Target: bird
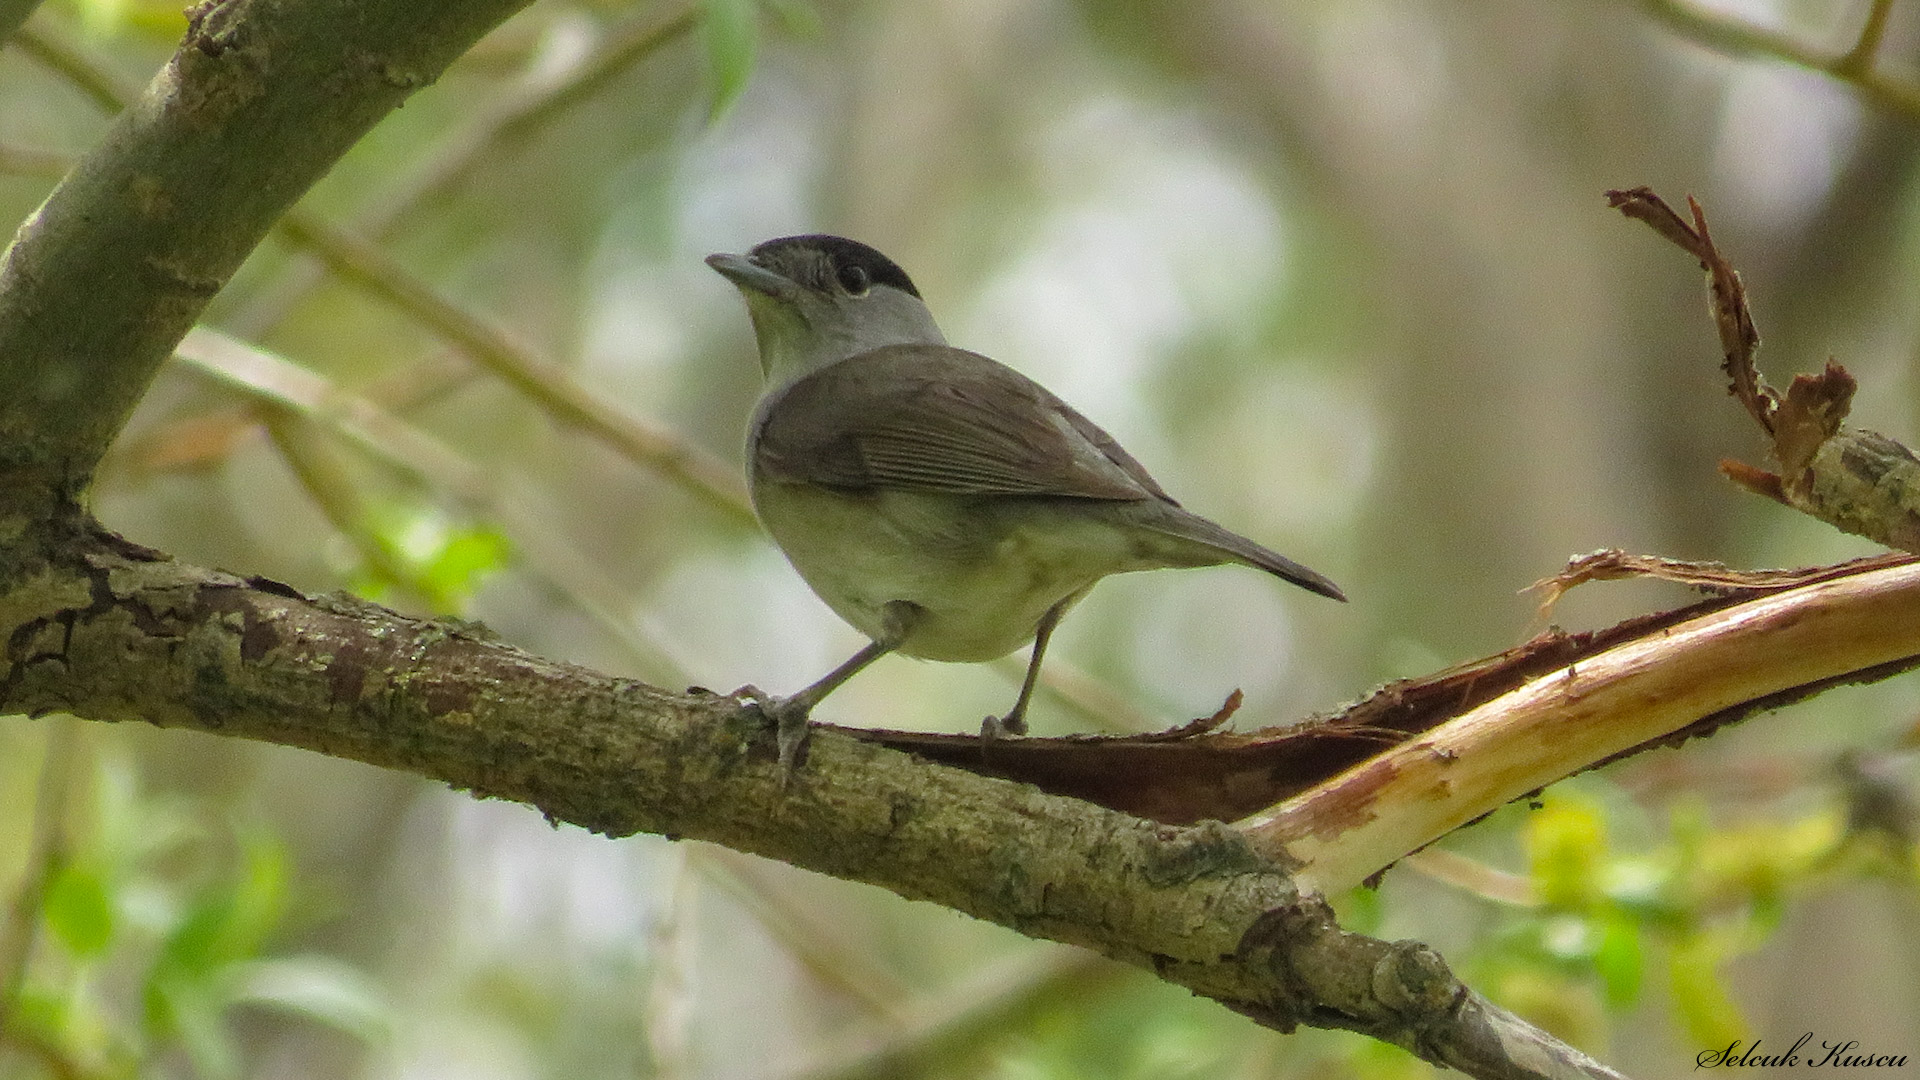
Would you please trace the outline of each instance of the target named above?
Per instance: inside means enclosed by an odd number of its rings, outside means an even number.
[[[775,726],[780,760],[790,774],[803,761],[813,707],[857,673],[888,652],[947,662],[985,662],[1033,642],[1024,681],[1009,711],[982,722],[982,738],[1022,735],[1048,641],[1064,615],[1101,577],[1121,572],[1242,563],[1333,600],[1347,599],[1329,578],[1182,507],[1113,437],[1040,384],[992,358],[949,345],[915,284],[898,264],[867,244],[823,233],[773,238],[741,254],[717,253],[705,260],[745,297],[765,381],[750,420],[745,458],[752,504],[762,525],[806,583],[832,610],[870,640],[851,658],[795,694],[777,698],[742,688]]]

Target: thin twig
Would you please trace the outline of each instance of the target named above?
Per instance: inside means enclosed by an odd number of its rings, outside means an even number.
[[[4,940],[0,942],[0,1003],[0,1032],[11,1032],[14,1020],[7,1010],[20,1004],[41,921],[41,908],[48,883],[66,856],[66,821],[68,794],[72,778],[75,734],[72,721],[61,717],[44,726],[44,749],[35,799],[31,838],[23,875],[10,909]]]
[[[804,904],[743,855],[721,847],[702,845],[691,848],[690,865],[707,879],[726,890],[815,979],[861,1005],[869,1013],[895,1024],[903,1019],[912,995],[911,989],[894,974],[868,958],[851,953],[845,936],[837,932],[840,919],[819,917],[829,912],[809,913]]]
[[[1431,847],[1414,852],[1398,864],[1437,882],[1449,885],[1491,902],[1514,907],[1534,908],[1541,906],[1541,900],[1530,878],[1498,869],[1478,860],[1445,848]]]
[[[1642,8],[1701,45],[1730,54],[1767,56],[1830,75],[1856,88],[1868,101],[1912,119],[1920,120],[1920,85],[1910,80],[1890,77],[1871,65],[1863,66],[1855,55],[1860,46],[1838,56],[1814,47],[1790,35],[1734,16],[1701,8],[1682,0],[1640,0]],[[1868,43],[1868,35],[1863,33],[1861,43]]]
[[[664,638],[612,609],[607,600],[620,594],[593,561],[578,551],[569,539],[551,527],[551,516],[500,486],[500,480],[432,435],[367,401],[338,388],[318,374],[202,326],[190,332],[175,355],[179,360],[243,393],[267,409],[289,409],[479,517],[496,523],[523,556],[528,571],[589,617],[611,640],[621,644],[652,678],[685,682],[690,664],[675,657]]]
[[[97,106],[110,115],[118,112],[138,96],[141,87],[103,64],[93,60],[57,36],[45,33],[39,26],[28,24],[16,30],[11,41],[27,54],[62,77],[93,100]]]
[[[842,1035],[791,1073],[781,1074],[781,1080],[847,1080],[880,1075],[911,1075],[919,1072],[914,1063],[952,1064],[956,1058],[1006,1036],[1011,1026],[1032,1015],[1038,1003],[1071,994],[1080,999],[1104,986],[1134,976],[1128,969],[1089,952],[1055,947],[1033,947],[980,969],[947,992],[907,1007],[893,1026],[864,1025]]]
[[[675,845],[668,854],[669,865],[661,876],[667,884],[663,903],[647,936],[651,971],[643,1009],[643,1027],[650,1058],[650,1076],[656,1080],[685,1080],[695,1074],[692,1029],[696,949],[694,945],[698,881],[690,866],[691,853],[686,845]]]
[[[391,230],[421,209],[440,200],[466,180],[476,166],[508,144],[526,140],[569,109],[604,89],[616,76],[691,31],[700,21],[698,5],[687,7],[661,21],[650,17],[631,20],[614,28],[596,50],[559,77],[528,84],[466,130],[443,143],[419,170],[360,215],[359,228],[365,234],[385,239]]]
[[[1870,10],[1855,45],[1835,63],[1834,70],[1852,77],[1871,75],[1874,69],[1894,0],[1873,0]]]
[[[752,528],[754,521],[742,480],[729,464],[671,433],[628,416],[575,382],[563,368],[539,356],[403,268],[378,246],[305,215],[290,215],[282,221],[281,233],[320,256],[333,272],[430,327],[560,421],[591,434],[634,461],[675,481],[736,524]]]
[[[489,108],[462,130],[444,139],[413,174],[399,183],[394,190],[373,199],[356,216],[356,229],[375,241],[388,241],[424,208],[445,197],[506,146],[528,139],[571,107],[602,89],[617,75],[688,33],[699,22],[697,5],[658,22],[648,16],[615,26],[597,50],[566,71],[536,80],[529,75],[522,88]],[[274,326],[322,279],[321,266],[305,262],[289,268],[278,283],[255,295],[227,320],[245,337],[259,337]]]
[[[10,175],[35,177],[57,180],[68,172],[77,159],[75,155],[59,151],[4,145],[0,145],[0,172]]]

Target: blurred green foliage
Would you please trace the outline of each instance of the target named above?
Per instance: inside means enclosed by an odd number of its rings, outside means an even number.
[[[714,87],[710,116],[717,120],[743,91],[752,72],[758,37],[759,0],[702,0],[702,32]]]
[[[275,1010],[376,1042],[388,1032],[390,1002],[368,975],[329,957],[282,952],[299,892],[283,841],[258,827],[236,825],[206,802],[143,792],[133,764],[113,751],[90,755],[68,720],[54,720],[43,767],[49,776],[75,773],[67,798],[44,801],[39,815],[9,821],[8,849],[34,849],[40,858],[21,867],[7,938],[5,995],[0,998],[0,1073],[21,1079],[198,1076],[218,1080],[247,1074],[236,1020],[245,1010]]]
[[[432,506],[387,504],[370,513],[364,535],[368,544],[377,550],[377,556],[358,560],[348,577],[352,591],[377,602],[392,602],[395,588],[417,599],[431,610],[441,614],[460,615],[489,577],[509,564],[512,543],[497,529],[481,524],[463,524],[449,520],[444,512]]]
[[[1766,944],[1795,897],[1832,886],[1871,865],[1912,887],[1914,853],[1864,862],[1853,854],[1874,849],[1873,838],[1848,833],[1844,808],[1834,805],[1784,820],[1756,820],[1715,828],[1699,799],[1685,799],[1664,814],[1664,826],[1648,843],[1623,845],[1614,839],[1607,805],[1574,789],[1549,792],[1523,822],[1521,834],[1535,906],[1512,910],[1472,956],[1467,977],[1502,1003],[1579,1045],[1603,1054],[1613,1038],[1613,1019],[1627,1016],[1643,1001],[1650,970],[1664,975],[1664,1000],[1690,1044],[1715,1048],[1755,1037],[1728,980],[1730,963]]]

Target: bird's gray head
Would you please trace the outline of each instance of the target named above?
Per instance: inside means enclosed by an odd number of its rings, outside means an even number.
[[[737,286],[747,301],[768,381],[783,384],[839,360],[889,344],[944,344],[944,338],[911,280],[901,268],[879,251],[855,241],[821,233],[772,239],[755,247],[746,255],[714,254],[705,261]]]

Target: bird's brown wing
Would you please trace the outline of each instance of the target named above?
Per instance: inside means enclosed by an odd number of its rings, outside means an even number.
[[[806,376],[765,404],[766,419],[750,449],[756,477],[849,490],[899,490],[970,495],[1046,495],[1098,499],[1169,499],[1150,475],[1105,432],[1032,380],[984,356],[943,346],[902,344],[865,352]]]

